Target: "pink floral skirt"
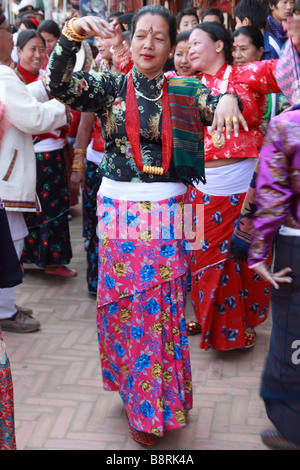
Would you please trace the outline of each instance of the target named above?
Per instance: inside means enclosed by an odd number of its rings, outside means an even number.
[[[1,329],[0,331],[0,450],[16,450],[14,416],[14,409],[13,386],[11,373],[9,361],[6,354],[6,347],[2,337]]]
[[[97,323],[104,390],[119,391],[125,407],[127,416],[131,426],[140,431],[162,436],[165,431],[180,428],[186,426],[186,411],[192,408],[192,389],[190,360],[185,316],[186,294],[186,279],[190,258],[183,239],[174,239],[172,228],[172,217],[164,219],[169,223],[161,225],[163,237],[157,238],[153,236],[153,223],[136,231],[140,235],[129,238],[124,238],[124,226],[116,239],[110,229],[115,220],[119,223],[124,214],[120,209],[120,202],[105,198],[98,194],[98,216],[101,223],[99,249],[99,275],[97,305]],[[146,214],[151,215],[158,209],[157,203],[127,202],[125,221],[132,227],[137,227],[139,218]],[[160,202],[167,210],[182,211],[183,196]]]

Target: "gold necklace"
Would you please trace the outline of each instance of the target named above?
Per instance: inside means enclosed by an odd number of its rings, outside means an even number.
[[[157,97],[152,99],[145,96],[134,87],[135,91],[136,95],[137,94],[146,100],[151,102],[155,102],[159,100],[162,97],[163,91],[162,89],[161,92],[159,96]]]

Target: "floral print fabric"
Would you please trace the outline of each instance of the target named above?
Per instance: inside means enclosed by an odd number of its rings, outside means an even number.
[[[102,178],[97,170],[98,166],[94,163],[87,160],[85,170],[84,202],[85,224],[86,229],[85,234],[88,244],[86,249],[87,253],[87,287],[89,293],[96,295],[97,291],[98,273],[98,255],[99,241],[97,233],[97,194]]]
[[[234,222],[238,217],[246,194],[236,194],[228,196],[210,196],[192,188],[190,195],[193,206],[204,203],[204,217],[205,221],[204,240],[202,247],[194,251],[191,263],[192,280],[191,299],[197,320],[202,325],[201,348],[223,350],[245,347],[244,332],[246,328],[254,328],[267,318],[270,295],[270,286],[251,270],[246,263],[235,263],[229,256],[229,247]]]
[[[7,357],[5,344],[3,340],[1,330],[0,331],[0,450],[16,450],[14,417],[14,409],[13,386],[11,373],[9,361]]]
[[[180,231],[181,238],[175,238],[175,220],[177,228],[183,216],[185,196],[180,196],[167,200],[156,202],[143,201],[139,202],[127,201],[116,201],[98,194],[98,233],[100,237],[99,254],[98,305],[101,306],[124,297],[141,292],[160,284],[182,276],[187,273],[190,259],[190,254],[186,248],[186,242]],[[162,215],[162,223],[158,222]]]
[[[192,408],[191,372],[185,316],[186,292],[186,276],[189,264],[189,254],[185,249],[183,240],[174,240],[172,225],[162,226],[160,234],[166,238],[156,239],[149,224],[146,231],[141,230],[138,238],[130,239],[112,238],[109,234],[109,225],[113,223],[116,212],[120,217],[119,202],[98,195],[98,217],[107,225],[100,230],[99,261],[98,306],[97,322],[103,381],[105,390],[118,390],[125,405],[127,415],[131,426],[141,431],[162,436],[166,430],[179,428],[186,425],[185,410]],[[126,217],[129,226],[136,222],[135,213],[149,214],[154,204],[147,202],[128,202]],[[182,196],[168,201],[163,201],[170,210],[182,212]]]
[[[25,263],[32,263],[42,268],[52,265],[62,265],[69,264],[72,256],[68,218],[69,202],[65,157],[63,149],[48,152],[36,153],[37,169],[37,193],[41,206],[41,211],[36,213],[26,213],[25,218],[29,233],[25,240],[21,261]]]

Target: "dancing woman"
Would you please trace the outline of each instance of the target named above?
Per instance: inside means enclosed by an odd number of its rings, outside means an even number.
[[[185,317],[186,276],[190,259],[183,237],[176,236],[174,218],[181,218],[187,194],[187,186],[195,178],[204,180],[202,144],[199,139],[203,132],[202,125],[211,125],[215,108],[213,127],[219,135],[225,123],[225,118],[236,116],[246,128],[246,123],[240,112],[236,95],[219,96],[211,98],[209,90],[194,79],[166,79],[163,72],[166,60],[173,54],[176,42],[176,20],[170,11],[160,6],[147,6],[138,11],[132,22],[132,38],[131,45],[134,67],[128,75],[72,73],[76,53],[83,39],[91,35],[114,36],[114,25],[95,17],[75,18],[65,25],[62,36],[49,62],[49,76],[47,84],[52,94],[72,107],[97,114],[105,135],[105,154],[99,168],[103,177],[98,196],[99,237],[99,276],[97,306],[98,310],[97,321],[104,389],[119,392],[124,403],[132,437],[141,444],[153,446],[157,436],[163,436],[166,431],[186,426],[186,411],[192,408],[191,371]],[[226,123],[227,132],[239,129],[229,119]],[[156,224],[160,215],[166,216],[161,225]]]

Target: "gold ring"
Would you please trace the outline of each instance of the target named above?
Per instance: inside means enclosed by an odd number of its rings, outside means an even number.
[[[226,123],[232,120],[230,119],[232,118],[227,117],[225,120]]]
[[[235,115],[232,119],[233,124],[234,123],[239,121],[237,117]]]

